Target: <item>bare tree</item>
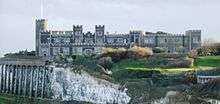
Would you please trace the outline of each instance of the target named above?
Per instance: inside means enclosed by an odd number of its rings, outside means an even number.
[[[216,44],[215,46],[216,42],[214,39],[208,38],[210,39],[206,39],[202,42],[202,46],[199,50],[198,48],[198,53],[199,55],[203,55],[207,56],[208,55],[212,55],[216,53],[217,51]]]

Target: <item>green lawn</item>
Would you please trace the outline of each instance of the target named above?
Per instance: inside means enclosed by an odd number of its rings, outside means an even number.
[[[157,70],[161,72],[163,74],[179,74],[185,72],[192,71],[197,69],[204,70],[211,69],[215,67],[220,67],[220,56],[207,56],[203,57],[199,57],[196,59],[195,59],[194,63],[194,67],[190,68],[148,68],[148,66],[147,66],[145,61],[147,60],[142,59],[136,60],[128,59],[122,60],[116,63],[114,63],[112,70],[114,74],[114,72],[116,73],[121,70],[143,70],[141,71],[150,70]]]
[[[195,68],[148,68],[145,62],[143,61],[146,61],[141,59],[139,60],[134,60],[128,59],[126,60],[122,60],[114,64],[114,67],[112,69],[113,73],[116,72],[120,71],[121,70],[140,70],[144,71],[151,70],[157,70],[161,72],[163,74],[176,74],[184,72],[189,71],[195,70]],[[202,69],[206,69],[208,68],[204,68]]]
[[[114,72],[118,72],[116,71],[123,70],[129,68],[141,68],[139,69],[143,68],[147,68],[146,67],[144,60],[138,60],[128,59],[124,59],[126,60],[122,60],[116,63],[114,63],[112,70]]]
[[[186,72],[197,70],[197,69],[202,70],[208,70],[214,67],[201,67],[197,68],[199,67],[185,68],[165,68],[167,69],[157,68],[153,69],[147,68],[138,68],[128,67],[125,69],[132,70],[143,70],[141,71],[150,70],[157,70],[161,72],[161,74],[167,74],[165,75],[172,74],[180,74]]]
[[[92,103],[80,101],[74,101],[76,100],[71,101],[67,101],[53,100],[44,99],[40,99],[25,97],[18,96],[14,95],[6,94],[0,94],[0,104],[92,104]]]
[[[156,68],[156,69],[142,68],[128,68],[126,69],[140,70],[144,70],[142,71],[147,70],[157,70],[161,72],[163,74],[179,74],[185,72],[192,71],[196,69],[194,68],[178,68],[164,69]]]
[[[130,103],[133,103],[138,104],[138,98],[140,98],[153,99],[162,97],[166,95],[167,91],[170,91],[169,87],[160,87],[156,85],[151,85],[151,78],[152,78],[149,73],[157,71],[164,75],[176,75],[192,71],[197,70],[211,70],[215,67],[220,67],[220,56],[207,56],[205,57],[200,57],[194,60],[194,67],[188,68],[149,68],[149,63],[146,64],[144,59],[135,60],[129,59],[125,59],[120,61],[116,63],[115,62],[112,69],[113,73],[112,76],[116,81],[117,82],[126,83],[126,87],[128,88],[128,93],[132,98]],[[164,77],[162,76],[155,76],[159,78],[159,79]],[[177,84],[179,80],[180,79],[177,79]]]
[[[31,98],[21,97],[13,95],[5,94],[0,94],[0,104],[46,104],[50,103],[46,100],[35,99]]]
[[[220,56],[207,56],[203,57],[198,57],[196,60],[195,58],[195,62],[194,65],[197,66],[213,67],[220,67]]]

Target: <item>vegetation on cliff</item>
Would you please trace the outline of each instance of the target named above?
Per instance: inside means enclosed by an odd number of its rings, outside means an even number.
[[[188,58],[192,56],[185,54],[169,54],[161,52],[155,53],[153,54],[151,49],[135,47],[130,49],[106,49],[104,53],[100,55],[84,56],[70,55],[72,56],[65,56],[61,55],[53,61],[62,65],[71,65],[74,72],[80,72],[80,70],[85,70],[90,74],[98,78],[104,79],[114,83],[117,83],[121,85],[121,89],[128,88],[127,94],[132,98],[130,102],[132,104],[143,103],[150,102],[156,99],[159,99],[165,96],[167,92],[172,90],[177,91],[183,94],[190,95],[192,96],[192,99],[198,99],[195,97],[220,99],[219,91],[220,93],[219,79],[214,80],[204,85],[196,84],[196,72],[208,72],[214,68],[219,72],[220,62],[220,56],[197,56],[190,58]],[[199,96],[203,94],[205,96]]]

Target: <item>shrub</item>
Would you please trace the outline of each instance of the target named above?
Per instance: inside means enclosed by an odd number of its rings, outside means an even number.
[[[81,74],[82,69],[83,70],[86,70],[86,67],[82,65],[75,65],[71,66],[71,71],[75,73]]]
[[[214,44],[213,44],[202,46],[202,47],[197,49],[198,55],[201,56],[215,55],[220,55],[220,44],[218,43]]]
[[[168,64],[166,65],[167,67],[176,68],[188,68],[193,66],[193,59],[186,59],[184,60],[169,60]]]
[[[153,53],[151,49],[148,48],[136,47],[137,46],[133,47],[129,49],[128,49],[127,53],[127,57],[130,58],[136,59],[141,58],[147,57],[153,55]]]
[[[66,63],[67,59],[66,61],[66,56],[62,55],[64,54],[61,54],[57,55],[55,58],[54,56],[54,61],[57,63]]]
[[[158,47],[156,47],[152,49],[153,53],[164,53],[165,51],[165,49]]]
[[[104,54],[107,53],[112,53],[116,51],[118,49],[110,48],[105,48],[102,50]]]
[[[196,58],[198,55],[198,54],[197,50],[192,50],[188,53],[188,57],[192,58]]]
[[[103,50],[103,54],[99,57],[111,57],[114,62],[117,62],[121,60],[122,59],[130,58],[135,59],[147,57],[153,54],[152,50],[148,48],[134,47],[133,47],[129,49],[120,48],[116,49],[111,48],[107,48]]]
[[[197,80],[196,75],[197,77],[195,70],[194,71],[186,73],[184,79],[185,83],[188,84],[192,83],[195,84],[197,83]]]
[[[161,75],[160,71],[156,70],[139,70],[127,69],[123,69],[125,70],[120,70],[114,73],[113,72],[113,77],[117,80],[125,79],[129,79],[144,78],[151,78],[157,76],[161,76]]]
[[[162,58],[166,58],[179,59],[186,59],[187,58],[187,54],[177,54],[171,53],[173,54],[169,53],[158,53],[156,54],[155,54],[151,57]]]
[[[100,57],[111,57],[114,62],[116,62],[127,57],[126,56],[127,51],[126,53],[127,50],[123,48],[116,49],[112,48],[106,48],[104,49],[103,50],[103,54],[100,55]]]
[[[111,57],[104,57],[100,58],[97,62],[97,63],[106,69],[110,69],[113,65],[113,62]]]
[[[150,57],[146,59],[145,62],[146,67],[151,68],[188,68],[193,66],[193,59],[177,59],[171,58],[155,57]]]

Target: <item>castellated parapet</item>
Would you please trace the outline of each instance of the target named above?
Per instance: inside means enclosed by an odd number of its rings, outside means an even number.
[[[77,55],[88,54],[86,55],[93,54],[97,54],[101,53],[103,48],[109,47],[114,48],[128,48],[135,45],[137,46],[153,48],[154,47],[158,47],[165,48],[166,52],[173,53],[184,53],[188,52],[193,49],[195,49],[201,46],[201,30],[189,30],[184,33],[186,34],[175,34],[163,32],[159,31],[155,33],[151,32],[145,32],[141,30],[131,30],[127,33],[122,34],[112,33],[105,33],[105,25],[95,25],[95,33],[89,32],[83,32],[83,25],[73,25],[73,29],[68,31],[57,31],[47,29],[48,22],[47,24],[47,19],[40,19],[36,21],[36,51],[38,56],[52,57],[56,56],[60,54],[69,55]]]

